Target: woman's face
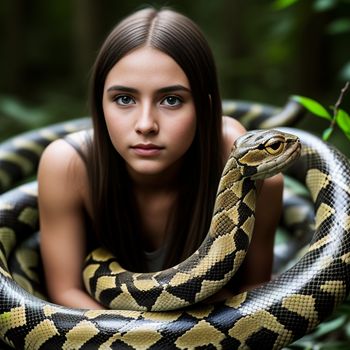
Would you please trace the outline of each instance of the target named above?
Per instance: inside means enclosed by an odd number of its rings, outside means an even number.
[[[109,72],[105,81],[103,96],[103,110],[110,138],[115,148],[125,161],[128,170],[131,176],[137,176],[175,174],[184,155],[191,145],[195,136],[196,124],[195,106],[187,77],[178,64],[169,56],[158,50],[148,47],[143,47],[133,51],[117,62]]]

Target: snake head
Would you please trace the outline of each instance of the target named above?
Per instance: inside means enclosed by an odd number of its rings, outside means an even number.
[[[299,139],[297,136],[277,130],[253,130],[255,131],[250,131],[235,140],[235,147],[233,151],[233,155],[241,169],[241,174],[246,177],[251,177],[251,179],[263,179],[275,175],[288,167],[296,159],[300,156],[301,150],[301,144]]]

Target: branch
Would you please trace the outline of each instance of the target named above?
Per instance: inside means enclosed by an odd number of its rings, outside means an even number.
[[[336,117],[338,113],[339,108],[350,86],[350,82],[348,80],[345,85],[341,90],[341,92],[335,105],[333,109],[333,119],[330,127],[333,128],[336,122]]]

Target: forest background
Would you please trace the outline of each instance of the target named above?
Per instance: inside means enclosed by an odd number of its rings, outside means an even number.
[[[58,122],[88,115],[87,98],[91,67],[101,44],[107,34],[119,20],[144,5],[169,6],[185,14],[197,22],[204,32],[213,50],[218,69],[222,97],[226,99],[246,100],[282,106],[291,95],[301,95],[315,99],[328,108],[336,103],[342,88],[350,78],[350,0],[176,0],[161,1],[119,0],[0,0],[0,141],[24,131]],[[331,343],[329,349],[348,349],[350,336],[350,302],[311,340],[310,346],[302,345],[293,348],[313,349],[314,343],[321,339],[318,349],[327,349],[327,343],[321,340],[329,334],[339,347]],[[329,122],[309,114],[299,126],[320,135],[328,126]],[[332,136],[330,141],[350,157],[349,140],[338,130]],[[344,96],[341,107],[350,112],[350,92]]]
[[[59,121],[80,117],[89,114],[86,102],[90,70],[99,48],[106,35],[119,20],[133,11],[148,4],[158,6],[166,5],[184,13],[198,23],[203,30],[214,52],[219,73],[222,97],[241,100],[248,100],[282,106],[290,95],[296,94],[316,99],[326,106],[334,105],[345,82],[350,79],[350,0],[257,0],[253,1],[235,0],[172,0],[152,1],[148,3],[138,0],[62,0],[58,1],[36,0],[2,0],[0,6],[0,36],[1,40],[0,69],[0,140],[25,130]],[[318,132],[327,126],[327,121],[308,117],[302,126]],[[346,138],[339,133],[332,141],[346,151]],[[350,110],[350,94],[343,99],[342,108]]]

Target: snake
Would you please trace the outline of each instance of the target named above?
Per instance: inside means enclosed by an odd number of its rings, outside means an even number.
[[[27,292],[15,282],[8,267],[8,260],[16,245],[38,230],[37,194],[35,181],[0,195],[0,338],[11,347],[18,349],[251,349],[279,349],[304,335],[333,312],[349,293],[350,269],[350,244],[349,240],[350,218],[350,191],[348,186],[350,178],[350,163],[338,150],[307,132],[292,128],[280,128],[277,132],[268,131],[248,134],[240,140],[237,149],[243,151],[237,161],[247,162],[250,176],[256,173],[256,151],[262,151],[261,143],[255,144],[254,148],[243,149],[249,137],[256,139],[273,133],[273,138],[289,134],[296,135],[302,143],[301,157],[289,168],[292,174],[306,184],[313,200],[315,213],[315,231],[307,252],[294,266],[264,285],[237,295],[222,302],[211,304],[196,303],[177,310],[161,311],[119,310],[90,310],[70,309],[50,303]],[[238,196],[242,199],[247,195],[241,186]],[[208,276],[212,276],[213,272],[208,266]],[[238,223],[237,232],[242,230],[242,225]],[[247,199],[239,202],[247,205]],[[21,148],[26,143],[23,137]],[[197,254],[199,260],[204,258]]]

